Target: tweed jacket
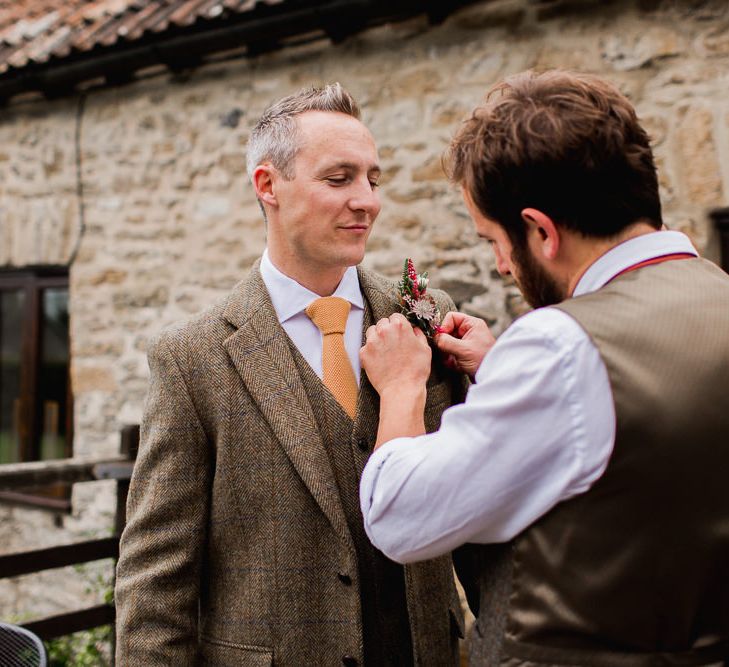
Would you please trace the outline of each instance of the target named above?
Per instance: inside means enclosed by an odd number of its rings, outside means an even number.
[[[331,467],[286,336],[278,321],[257,265],[227,299],[187,323],[165,330],[149,348],[151,380],[143,419],[140,450],[131,483],[117,574],[117,665],[342,665],[342,656],[362,657],[362,631],[356,554]],[[440,666],[449,664],[463,622],[449,556],[405,567],[405,582],[415,664]],[[435,367],[428,381],[426,427],[437,429],[443,409],[464,399],[465,387],[461,379]],[[397,310],[392,283],[368,271],[358,268],[360,284],[375,321]],[[353,438],[375,440],[379,407],[377,398],[363,371]],[[442,312],[454,308],[450,298],[433,290]]]

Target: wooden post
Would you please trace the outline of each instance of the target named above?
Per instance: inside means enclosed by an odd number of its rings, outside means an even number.
[[[122,428],[121,433],[120,453],[127,458],[128,462],[136,459],[139,443],[139,425],[127,425]],[[130,479],[117,479],[117,498],[115,520],[115,534],[120,537],[126,522],[126,505]]]
[[[709,214],[714,223],[719,234],[721,254],[721,267],[729,273],[729,207],[716,209]]]
[[[120,538],[124,529],[126,522],[126,506],[130,482],[128,478],[126,479],[117,479],[117,491],[115,517],[115,534],[118,540]],[[120,453],[127,458],[128,461],[135,461],[137,454],[139,445],[140,429],[139,425],[125,425],[121,431]],[[115,665],[116,632],[115,622],[113,622],[111,636],[111,663],[112,667]],[[115,581],[116,569],[112,577],[112,584],[115,589]]]

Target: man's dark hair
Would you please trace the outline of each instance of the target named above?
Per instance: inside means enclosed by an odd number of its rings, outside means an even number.
[[[639,219],[658,229],[662,223],[657,176],[648,135],[640,125],[633,106],[612,84],[590,75],[554,70],[541,73],[529,71],[509,77],[489,90],[485,100],[462,125],[453,140],[445,158],[445,167],[451,179],[464,187],[482,214],[504,227],[514,246],[525,243],[525,225],[520,212],[525,208],[535,208],[550,216],[559,225],[591,237],[611,237]]]

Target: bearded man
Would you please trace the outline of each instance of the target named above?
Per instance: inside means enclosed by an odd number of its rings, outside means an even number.
[[[722,665],[729,654],[729,495],[726,480],[729,458],[729,276],[697,254],[686,235],[663,230],[657,177],[649,141],[630,102],[611,84],[591,76],[553,71],[515,75],[495,87],[457,133],[447,158],[451,177],[460,186],[478,234],[491,244],[500,274],[511,274],[535,310],[519,319],[496,342],[483,321],[461,314],[449,314],[436,344],[452,363],[475,378],[465,403],[446,411],[439,431],[425,436],[422,417],[431,352],[422,335],[397,314],[369,329],[361,361],[381,398],[377,449],[364,471],[360,493],[366,529],[374,544],[398,562],[412,562],[446,553],[464,543],[479,544],[474,571],[481,581],[480,598],[471,598],[477,619],[471,658],[475,665]]]

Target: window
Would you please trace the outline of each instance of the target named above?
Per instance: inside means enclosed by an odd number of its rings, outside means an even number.
[[[7,463],[70,457],[72,452],[72,404],[69,369],[70,354],[69,345],[68,278],[66,270],[44,269],[0,272],[0,463]],[[35,489],[20,493],[3,492],[0,496],[6,500],[14,500],[64,509],[68,507],[68,488],[63,484],[51,488]]]

